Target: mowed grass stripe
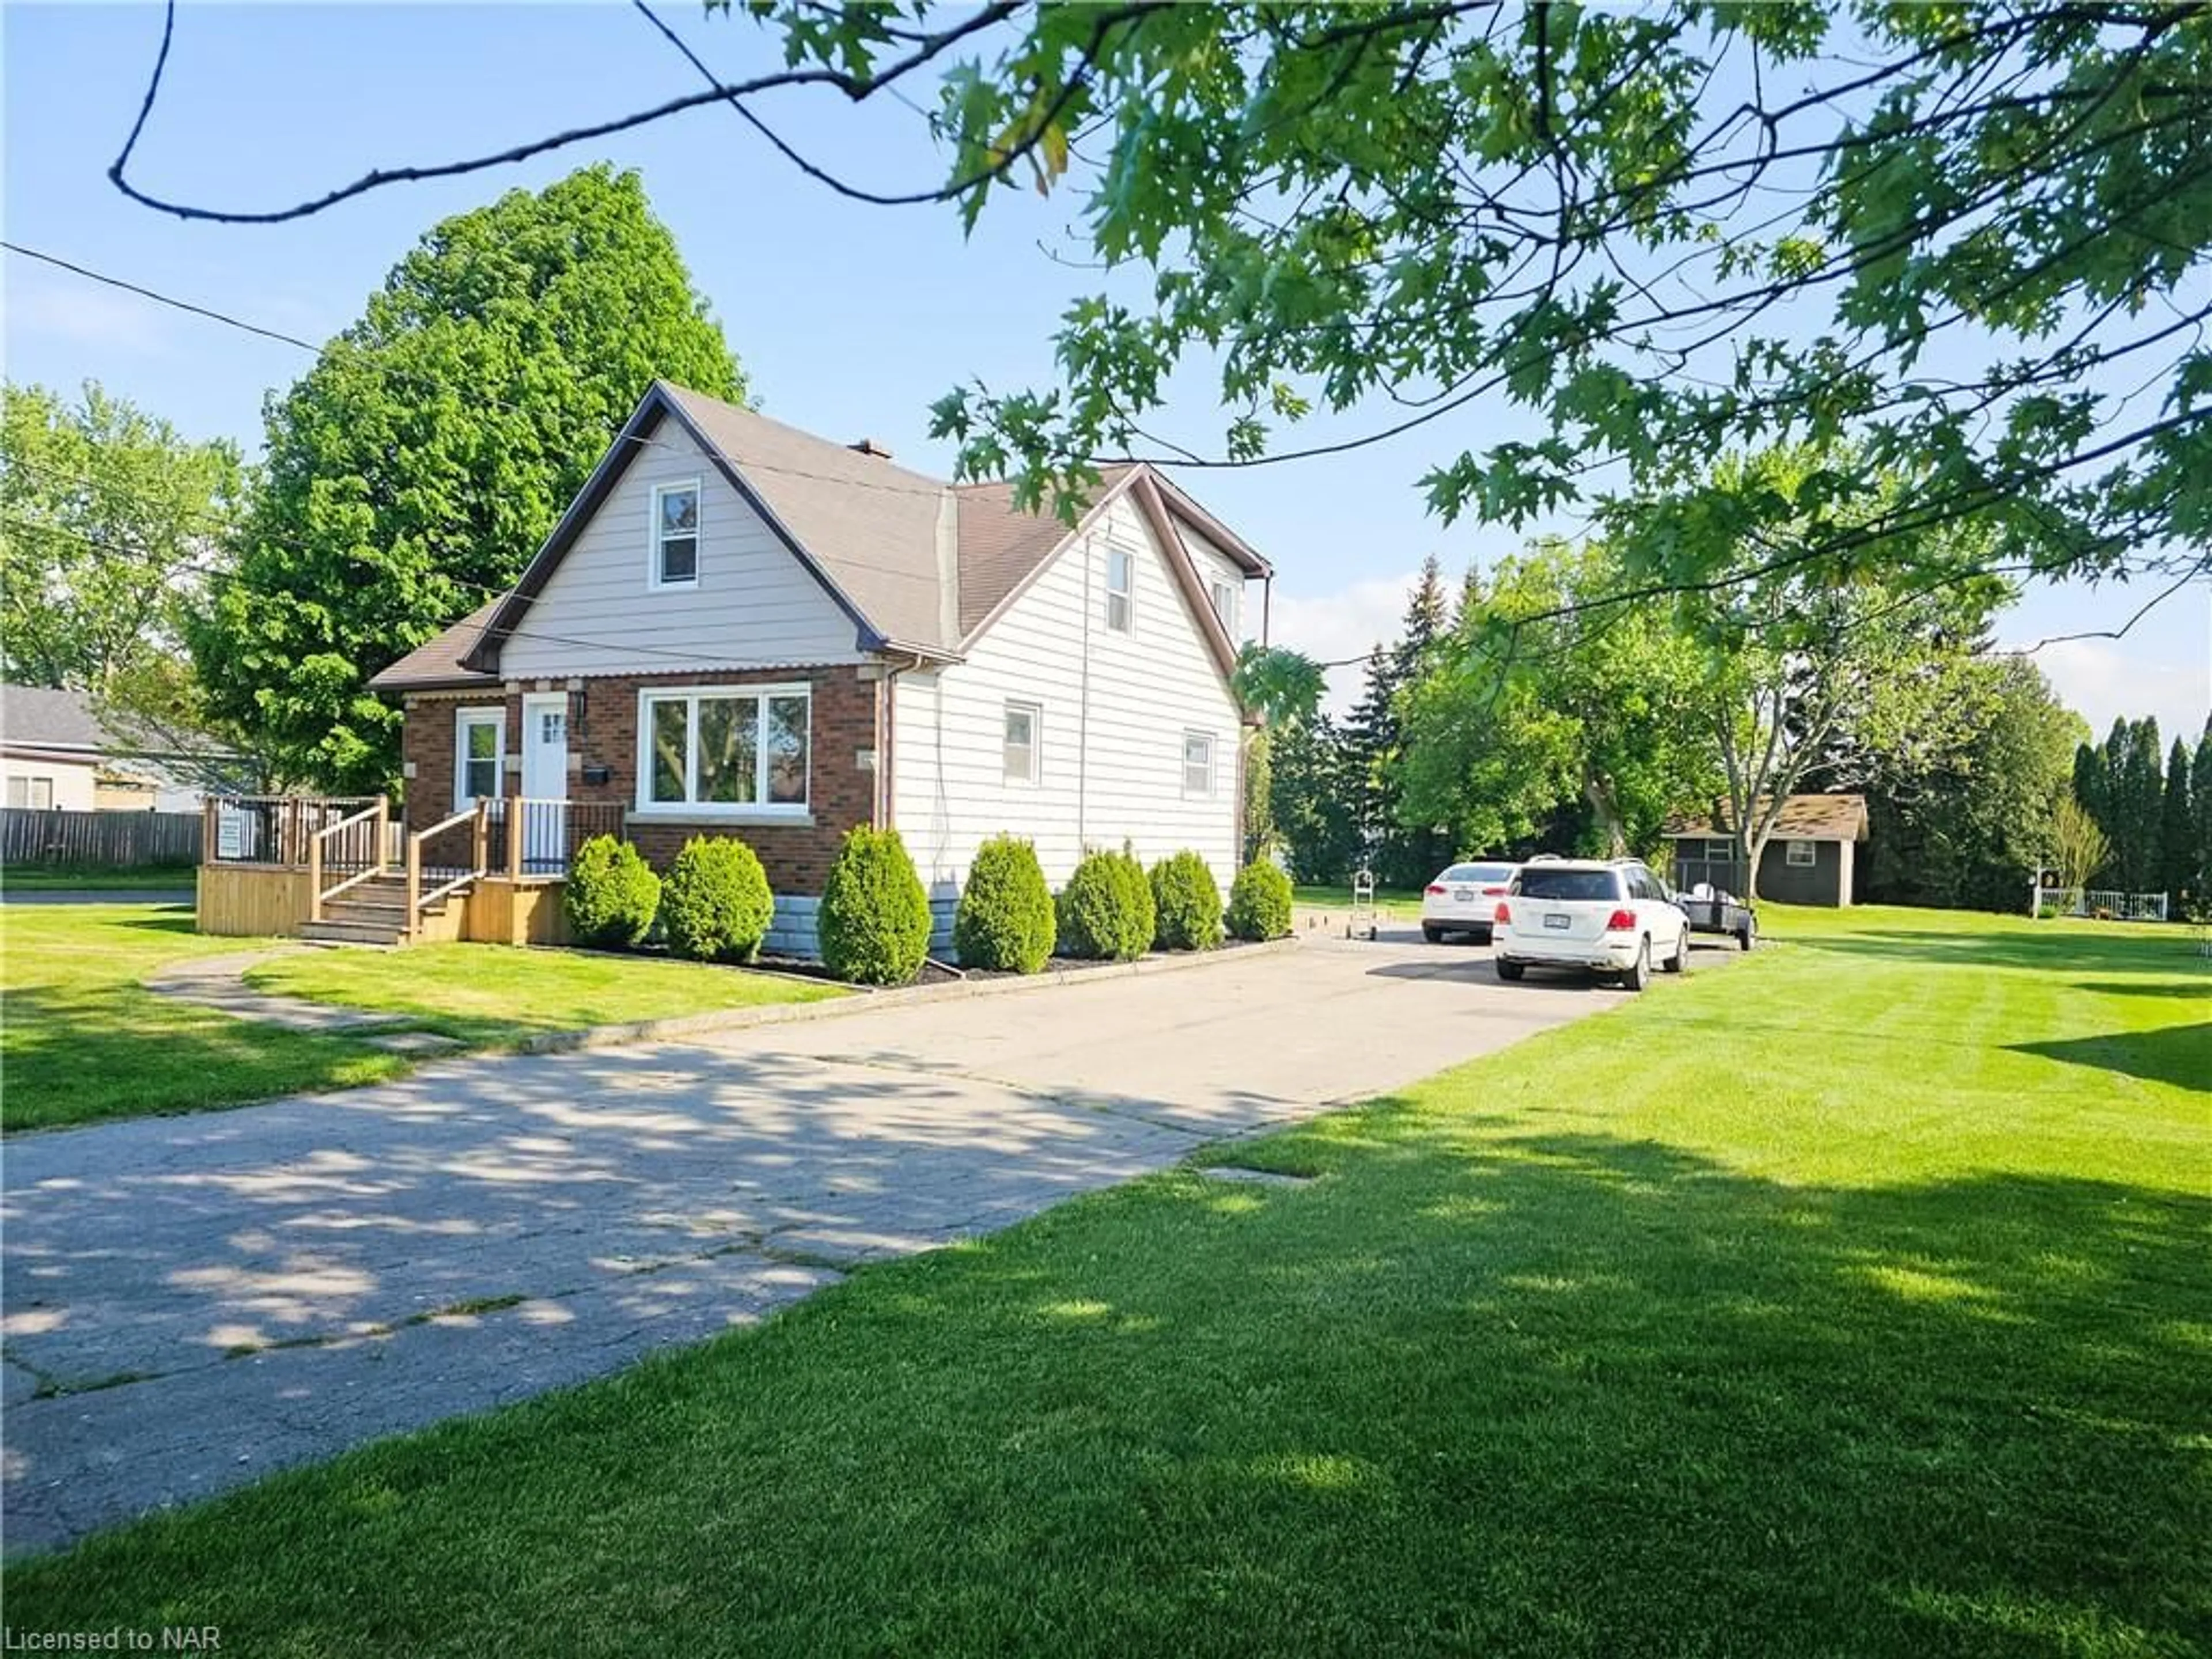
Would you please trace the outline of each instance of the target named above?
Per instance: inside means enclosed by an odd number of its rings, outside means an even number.
[[[1881,912],[1775,921],[1781,945],[1379,1102],[1234,1151],[1234,1160],[1317,1176],[1303,1188],[1231,1186],[1185,1169],[1073,1203],[975,1245],[872,1269],[757,1329],[653,1360],[599,1384],[370,1449],[189,1512],[149,1519],[9,1575],[11,1626],[210,1623],[255,1654],[942,1654],[2183,1655],[2212,1642],[2212,1480],[2207,1480],[2212,1231],[2202,971],[2179,938]]]

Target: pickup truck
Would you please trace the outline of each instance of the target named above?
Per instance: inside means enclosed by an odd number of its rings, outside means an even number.
[[[1688,917],[1692,932],[1735,937],[1741,951],[1753,950],[1757,936],[1756,913],[1750,903],[1705,883],[1698,883],[1686,892],[1674,894],[1674,902]]]

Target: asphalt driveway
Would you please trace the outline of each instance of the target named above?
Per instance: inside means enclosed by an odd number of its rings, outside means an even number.
[[[994,997],[908,1004],[679,1044],[437,1063],[394,1085],[191,1117],[136,1121],[21,1138],[8,1145],[0,1276],[6,1424],[0,1476],[9,1550],[48,1548],[142,1510],[194,1498],[369,1439],[592,1377],[662,1347],[752,1322],[866,1262],[994,1230],[1071,1195],[1174,1164],[1200,1146],[1381,1092],[1620,1000],[1574,983],[1499,985],[1485,951],[1424,946],[1410,931],[1375,944],[1324,939],[1188,969]]]

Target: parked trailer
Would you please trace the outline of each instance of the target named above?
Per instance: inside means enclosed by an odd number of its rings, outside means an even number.
[[[1731,937],[1736,939],[1741,951],[1753,950],[1757,936],[1756,912],[1750,903],[1701,882],[1686,893],[1677,894],[1674,901],[1688,917],[1692,932]]]

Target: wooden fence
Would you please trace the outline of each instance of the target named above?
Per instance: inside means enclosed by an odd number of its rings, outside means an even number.
[[[198,813],[41,810],[0,807],[0,865],[10,868],[42,866],[120,867],[195,865],[199,861],[203,842],[202,817]]]

